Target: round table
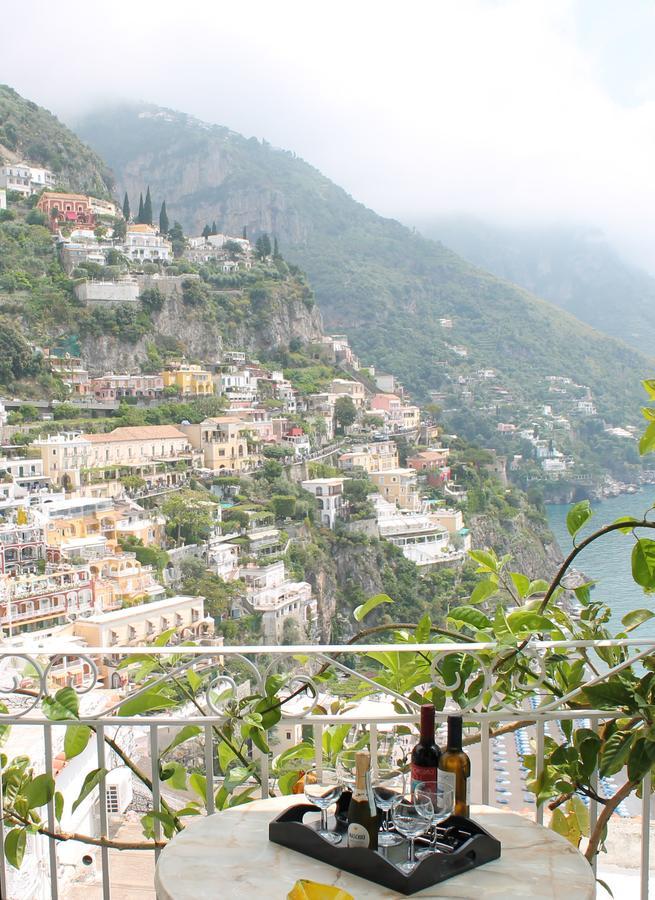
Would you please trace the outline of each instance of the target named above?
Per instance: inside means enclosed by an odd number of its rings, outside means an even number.
[[[305,803],[304,796],[285,796],[247,804],[209,816],[195,819],[163,849],[156,867],[155,884],[158,900],[212,900],[234,898],[284,900],[295,882],[301,878],[338,886],[351,893],[356,900],[399,897],[403,895],[268,841],[268,823],[280,812],[294,803]],[[539,900],[560,900],[564,897],[586,900],[593,898],[595,882],[592,870],[583,856],[563,837],[518,815],[483,806],[473,806],[472,817],[502,842],[502,851],[499,859],[412,895],[416,897],[452,898],[509,898]]]

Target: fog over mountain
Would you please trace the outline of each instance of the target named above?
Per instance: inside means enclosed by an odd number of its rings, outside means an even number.
[[[559,223],[601,229],[623,253],[646,268],[655,269],[651,248],[655,242],[653,89],[655,74],[650,52],[655,36],[655,14],[651,5],[635,0],[619,5],[603,0],[460,0],[456,3],[412,2],[402,10],[388,0],[322,5],[289,0],[279,4],[251,2],[246,16],[238,5],[191,0],[182,7],[168,0],[131,4],[118,0],[112,12],[73,0],[65,8],[66,44],[82,51],[67,53],[65,65],[48,66],[47,79],[35,61],[51,56],[52,26],[48,3],[26,0],[20,12],[30,24],[30,54],[20,41],[4,43],[0,63],[0,79],[70,121],[107,100],[145,100],[178,109],[295,151],[367,205],[410,224],[448,213],[471,215],[506,225]]]

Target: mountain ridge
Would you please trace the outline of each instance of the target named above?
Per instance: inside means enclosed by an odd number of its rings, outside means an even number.
[[[655,345],[655,277],[623,259],[599,230],[569,226],[501,226],[466,217],[445,217],[422,223],[418,226],[425,235],[441,241],[467,260],[544,298],[608,335],[618,338],[648,354]]]
[[[58,178],[58,187],[92,194],[101,198],[109,198],[113,185],[113,177],[107,165],[91,148],[87,146],[51,112],[24,98],[8,85],[0,84],[0,162],[12,163],[26,161],[52,170]]]

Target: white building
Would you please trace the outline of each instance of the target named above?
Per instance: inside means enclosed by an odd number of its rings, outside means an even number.
[[[321,524],[334,529],[337,519],[345,514],[345,504],[343,494],[344,483],[346,479],[337,477],[331,478],[319,478],[302,481],[302,487],[316,498]]]
[[[284,564],[281,560],[268,566],[248,566],[241,570],[246,582],[246,597],[244,602],[248,611],[262,614],[262,629],[265,643],[277,644],[283,640],[285,620],[290,619],[299,631],[299,636],[306,639],[311,635],[312,627],[317,615],[317,601],[312,595],[311,585],[306,582],[293,582],[287,579]]]
[[[37,167],[33,167],[26,163],[13,163],[0,167],[0,187],[8,191],[14,191],[20,193],[24,196],[29,196],[47,188],[51,188],[56,185],[56,176],[48,169]]]
[[[145,224],[128,225],[123,251],[130,260],[137,261],[148,261],[153,262],[166,261],[172,259],[172,244],[158,233],[155,227]]]
[[[421,568],[429,568],[443,564],[452,564],[462,562],[470,545],[470,537],[465,529],[461,536],[461,547],[455,548],[451,542],[451,533],[436,515],[425,511],[415,512],[401,512],[391,503],[376,495],[373,499],[375,506],[379,533],[381,538],[388,540],[402,550],[404,556]]]

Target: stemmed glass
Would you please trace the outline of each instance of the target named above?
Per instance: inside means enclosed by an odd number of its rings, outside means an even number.
[[[327,841],[333,844],[341,843],[341,835],[328,829],[328,818],[327,811],[330,806],[338,801],[343,791],[343,784],[335,769],[325,768],[313,768],[306,772],[304,782],[304,792],[306,799],[320,809],[321,815],[320,828],[317,833]]]
[[[418,782],[414,788],[414,797],[422,802],[429,801],[433,809],[431,823],[434,833],[429,847],[419,851],[416,857],[420,859],[436,851],[438,840],[437,825],[444,821],[452,814],[454,807],[454,792],[452,787],[432,782]]]
[[[379,761],[373,776],[373,791],[377,807],[384,812],[384,819],[378,837],[378,844],[382,847],[394,846],[402,842],[402,838],[390,830],[390,813],[395,804],[402,799],[405,790],[406,778],[398,766],[394,766],[391,760],[387,757],[381,757]]]
[[[399,864],[399,868],[407,874],[411,874],[417,863],[414,846],[416,837],[424,833],[430,826],[433,815],[432,803],[426,794],[415,794],[411,798],[403,797],[393,806],[392,815],[395,828],[401,835],[409,840],[409,850],[407,860]]]

